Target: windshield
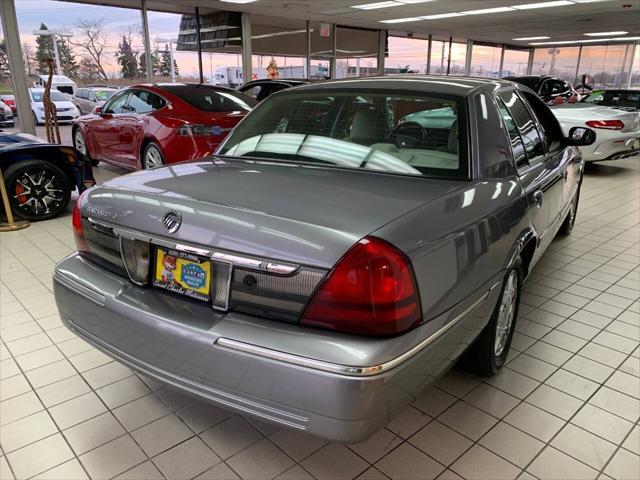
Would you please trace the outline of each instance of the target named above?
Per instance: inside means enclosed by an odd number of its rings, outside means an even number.
[[[242,93],[238,92],[222,90],[202,85],[182,85],[180,86],[167,86],[166,90],[177,96],[199,110],[210,112],[230,112],[237,111],[248,112],[256,105],[256,101]]]
[[[97,101],[105,101],[107,100],[117,92],[114,90],[94,90],[95,98],[96,96]]]
[[[70,97],[56,90],[51,90],[50,95],[52,101],[68,101]],[[44,90],[40,91],[31,91],[31,95],[33,99],[33,101],[38,102],[43,102]]]
[[[217,153],[222,155],[256,157],[277,160],[296,161],[405,174],[467,178],[466,135],[466,119],[465,104],[462,97],[430,94],[426,95],[398,95],[394,93],[360,93],[331,91],[324,93],[289,92],[270,97],[235,128]]]
[[[624,108],[640,109],[640,91],[600,90],[596,90],[587,95],[582,101],[586,103],[590,103],[605,106]]]

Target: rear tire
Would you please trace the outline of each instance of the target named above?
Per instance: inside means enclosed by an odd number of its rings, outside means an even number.
[[[488,377],[496,374],[505,363],[510,348],[517,319],[521,293],[522,279],[522,263],[519,257],[514,266],[508,269],[505,275],[499,298],[490,321],[467,352],[463,360],[463,364],[467,370],[479,376]]]
[[[66,173],[54,164],[43,160],[34,159],[19,162],[12,165],[4,172],[10,206],[15,216],[31,221],[46,220],[57,216],[66,210],[70,200],[72,185]]]
[[[141,162],[143,169],[149,169],[158,168],[164,166],[164,156],[161,149],[155,142],[151,141],[146,146],[144,150]]]

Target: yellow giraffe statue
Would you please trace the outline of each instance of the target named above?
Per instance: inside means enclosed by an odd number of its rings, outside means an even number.
[[[45,123],[48,143],[61,143],[60,134],[57,118],[56,107],[52,101],[50,96],[53,72],[54,69],[53,64],[53,59],[47,57],[46,61],[48,68],[48,78],[45,86],[43,98],[45,117]]]

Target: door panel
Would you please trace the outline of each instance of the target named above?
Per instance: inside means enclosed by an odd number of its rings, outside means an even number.
[[[102,120],[96,122],[94,129],[94,139],[98,147],[98,158],[116,163],[122,163],[120,156],[120,142],[118,134],[119,122],[124,110],[123,108],[129,95],[129,90],[114,97],[106,104],[102,114]]]

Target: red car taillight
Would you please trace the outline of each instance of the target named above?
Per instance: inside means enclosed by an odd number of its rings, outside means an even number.
[[[397,248],[385,241],[374,237],[366,237],[353,246],[337,264],[317,290],[303,315],[301,323],[350,333],[377,335],[389,335],[404,331],[421,323],[422,315],[418,290],[410,260]]]
[[[78,198],[73,209],[72,220],[73,232],[76,245],[78,251],[89,251],[89,247],[87,243],[82,222],[82,218],[80,210],[80,204],[84,191]]]
[[[624,123],[619,120],[591,120],[586,122],[586,125],[592,128],[601,129],[616,130],[620,130],[624,128]]]

